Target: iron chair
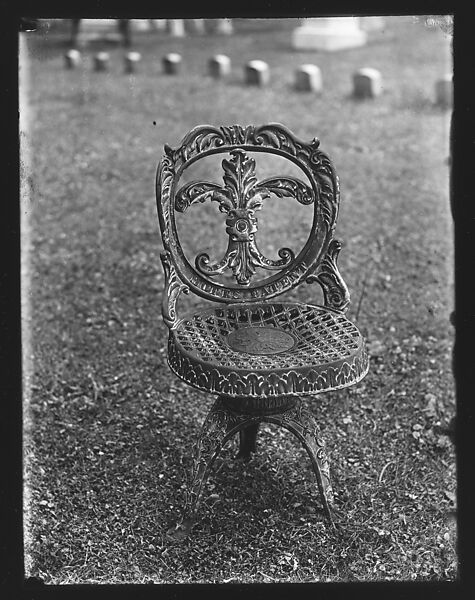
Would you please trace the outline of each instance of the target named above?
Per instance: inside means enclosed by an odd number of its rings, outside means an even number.
[[[227,441],[239,432],[239,456],[247,461],[256,448],[256,438],[260,422],[275,423],[292,432],[305,447],[311,460],[326,517],[332,525],[334,501],[325,444],[314,416],[299,398],[350,386],[361,380],[368,372],[368,357],[364,339],[356,326],[344,316],[350,301],[349,291],[337,268],[337,258],[342,244],[333,237],[339,206],[339,184],[331,159],[320,149],[317,137],[309,143],[302,142],[283,125],[272,123],[264,126],[198,126],[191,130],[175,150],[166,144],[157,173],[156,189],[159,220],[164,250],[161,255],[165,276],[162,316],[169,330],[168,363],[172,371],[189,385],[217,396],[194,447],[191,475],[181,519],[169,533],[174,538],[185,538],[195,522],[200,494],[214,460]],[[273,195],[313,206],[313,218],[308,239],[299,254],[288,248],[280,248],[278,261],[265,257],[259,249],[256,240],[258,221],[254,214]],[[224,256],[214,264],[207,253],[199,253],[192,265],[183,252],[178,235],[177,216],[207,201],[216,202],[225,217],[228,245]],[[277,155],[289,160],[301,170],[311,185],[294,176],[276,176],[259,181],[256,175],[256,160],[247,152]],[[180,182],[185,169],[200,159],[215,154],[226,154],[222,162],[223,184],[206,181]],[[279,296],[303,282],[318,282],[323,290],[324,306],[275,300]],[[179,295],[190,292],[214,302],[181,318],[177,314],[176,305]],[[222,282],[225,272],[233,278],[232,283]],[[263,278],[253,281],[257,273],[265,273]]]

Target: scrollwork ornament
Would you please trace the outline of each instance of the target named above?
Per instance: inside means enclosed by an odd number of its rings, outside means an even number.
[[[193,204],[207,200],[217,202],[221,212],[226,213],[226,231],[229,237],[228,247],[223,258],[212,264],[207,253],[200,253],[195,260],[195,266],[200,273],[209,276],[217,275],[230,268],[240,285],[248,285],[258,266],[267,270],[279,270],[291,264],[296,256],[290,248],[282,248],[277,252],[281,260],[272,260],[262,255],[256,243],[255,236],[258,229],[258,222],[254,212],[260,210],[264,199],[270,197],[273,192],[277,197],[294,196],[301,204],[311,204],[315,199],[311,188],[299,180],[291,177],[271,178],[258,183],[255,173],[255,160],[241,150],[231,150],[231,160],[222,160],[224,187],[212,182],[194,181],[183,186],[175,195],[175,211],[184,212]]]
[[[171,224],[170,205],[169,201],[174,177],[174,165],[173,161],[167,153],[167,146],[165,146],[165,154],[162,158],[158,171],[157,190],[157,198],[160,209],[159,214],[161,217],[161,222],[162,238],[164,246],[168,247],[170,240],[170,230]]]
[[[319,149],[320,143],[319,139],[315,138],[309,143],[300,142],[285,126],[278,123],[272,123],[267,125],[243,127],[239,125],[216,127],[206,125],[195,128],[183,139],[180,147],[176,150],[169,153],[178,167],[190,160],[198,154],[220,149],[224,150],[238,146],[257,146],[277,151],[307,165],[319,186],[321,195],[320,200],[323,204],[323,215],[325,224],[331,232],[337,216],[339,197],[338,179],[336,175],[330,158]]]
[[[321,151],[318,137],[309,142],[302,142],[282,124],[273,123],[266,125],[198,126],[188,133],[176,150],[166,145],[157,182],[157,194],[164,247],[169,250],[180,278],[196,293],[209,299],[227,303],[237,300],[247,301],[273,297],[293,287],[317,269],[333,233],[338,210],[339,197],[338,180],[329,157]],[[308,240],[301,252],[284,247],[277,250],[278,257],[269,258],[263,255],[256,240],[258,225],[257,213],[271,196],[292,198],[302,204],[314,206],[314,215]],[[202,251],[190,263],[182,253],[173,211],[184,212],[201,202],[215,202],[226,216],[226,231],[229,237],[227,248],[222,257],[213,257]],[[275,154],[293,161],[308,177],[307,184],[297,178],[288,176],[271,177],[258,181],[255,175],[255,160],[245,153],[255,151]],[[177,187],[184,170],[195,161],[209,154],[231,154],[231,160],[223,161],[224,184],[207,181],[196,181]],[[231,271],[237,284],[228,286],[213,278],[225,273]],[[263,271],[281,272],[266,277]]]
[[[316,274],[310,275],[306,278],[307,283],[319,282],[323,290],[325,306],[343,313],[347,311],[350,303],[350,296],[349,291],[337,267],[337,259],[342,246],[341,241],[333,239],[330,243],[325,257],[321,263]]]
[[[289,196],[295,198],[300,203],[304,205],[308,205],[313,203],[315,198],[312,189],[303,182],[296,178],[288,176],[286,177],[268,178],[259,183],[256,187],[263,190],[265,198],[269,198],[271,193],[280,198],[285,196]]]
[[[172,330],[176,328],[181,320],[177,318],[176,310],[176,305],[178,298],[181,293],[189,293],[189,287],[182,282],[178,276],[171,260],[170,253],[168,251],[160,253],[160,255],[165,275],[165,286],[162,304],[162,313],[163,319],[168,328]]]

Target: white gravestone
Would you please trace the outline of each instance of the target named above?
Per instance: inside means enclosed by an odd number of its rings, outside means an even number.
[[[134,73],[137,69],[138,64],[141,58],[141,57],[140,53],[136,52],[130,52],[126,54],[125,59],[125,72],[128,73]]]
[[[66,68],[73,69],[79,65],[81,61],[81,54],[78,50],[74,49],[71,49],[64,55],[65,61]]]
[[[169,32],[171,36],[176,37],[184,37],[185,35],[185,30],[184,23],[183,19],[170,19],[168,22]]]
[[[166,19],[150,19],[151,28],[152,30],[161,31],[166,31],[167,27],[167,23]]]
[[[146,31],[150,31],[152,28],[152,24],[150,19],[131,19],[130,22],[130,27],[132,31],[142,32]]]
[[[367,42],[367,34],[360,29],[358,18],[354,17],[323,17],[306,19],[302,25],[293,32],[292,41],[293,47],[298,50],[320,50],[331,51],[362,46]]]
[[[373,98],[380,95],[383,91],[382,78],[380,73],[378,70],[371,68],[361,68],[353,76],[353,95],[357,98]]]
[[[453,101],[453,78],[452,74],[446,74],[444,77],[437,81],[435,85],[436,99],[436,103],[440,106],[444,107],[448,107],[452,105]]]
[[[198,19],[190,19],[190,24],[193,31],[198,34],[205,34],[206,32],[205,21],[202,17]]]
[[[225,77],[230,74],[231,70],[231,61],[229,57],[225,55],[219,54],[211,58],[208,63],[209,67],[209,72],[211,76],[217,79]]]
[[[262,86],[267,85],[270,79],[270,74],[269,67],[267,63],[261,60],[252,60],[246,64],[245,69],[245,76],[247,85],[253,85]]]
[[[220,19],[216,19],[216,32],[219,34],[228,35],[233,33],[233,25],[231,20],[229,19],[224,18]]]
[[[165,74],[177,74],[179,71],[182,59],[180,54],[174,53],[170,53],[163,58],[163,66]]]
[[[295,75],[295,88],[299,91],[310,91],[320,93],[322,90],[322,81],[321,70],[317,65],[311,64],[304,64],[297,69]]]
[[[106,52],[98,52],[94,57],[94,67],[95,71],[105,71],[108,69],[109,63],[109,54]]]

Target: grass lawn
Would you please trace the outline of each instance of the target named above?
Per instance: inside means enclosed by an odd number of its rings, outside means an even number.
[[[453,307],[452,230],[448,196],[449,112],[434,105],[434,82],[451,69],[449,37],[410,18],[388,18],[386,31],[373,33],[366,47],[333,53],[297,52],[289,47],[294,22],[236,22],[235,35],[172,39],[165,33],[134,34],[134,48],[143,54],[137,74],[123,73],[123,48],[97,44],[84,49],[83,65],[71,72],[62,65],[68,37],[62,30],[28,34],[30,125],[27,132],[29,197],[24,203],[31,232],[25,235],[25,300],[28,338],[25,360],[30,369],[25,390],[25,513],[26,573],[50,584],[87,583],[291,582],[401,580],[455,580],[457,573],[455,518],[455,452],[445,429],[456,409],[450,359],[454,333],[448,319]],[[323,150],[332,156],[340,178],[342,199],[336,236],[345,243],[338,264],[353,296],[349,315],[367,336],[371,357],[370,373],[356,387],[307,400],[320,423],[330,452],[333,484],[341,517],[338,530],[332,533],[325,525],[309,461],[303,449],[284,429],[262,427],[258,452],[247,465],[233,460],[234,443],[223,449],[204,491],[200,518],[191,537],[180,546],[167,541],[165,533],[179,515],[194,440],[213,399],[175,379],[166,365],[166,328],[159,316],[163,276],[159,259],[160,243],[154,196],[155,170],[165,142],[175,147],[190,128],[199,124],[262,124],[274,121],[283,123],[304,140],[320,137]],[[351,73],[365,65],[382,71],[385,93],[371,102],[351,99]],[[304,216],[286,221],[280,208],[269,219],[267,250],[281,246],[286,230],[298,240],[306,224]],[[321,96],[293,91],[294,69],[305,62],[319,64],[325,89]],[[243,86],[243,64],[254,57],[269,62],[271,83],[264,89]],[[217,52],[229,55],[234,68],[228,82],[216,82],[206,75],[208,58]],[[184,56],[180,76],[162,75],[161,58],[170,51]],[[214,240],[213,231],[204,220],[183,226],[191,244],[198,244],[197,233]],[[106,48],[111,56],[110,72],[98,74],[91,69],[93,52]],[[302,286],[291,295],[301,301],[318,301],[316,286]],[[225,236],[222,219],[216,231]]]

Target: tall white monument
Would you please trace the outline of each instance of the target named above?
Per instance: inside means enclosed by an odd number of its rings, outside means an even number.
[[[380,31],[384,30],[386,24],[384,16],[365,16],[360,18],[360,25],[363,30],[367,32]]]
[[[90,41],[101,40],[114,41],[119,42],[121,38],[118,27],[118,19],[82,19],[79,30],[77,41],[78,45],[85,45]]]
[[[300,50],[318,50],[333,51],[348,48],[363,46],[367,40],[367,36],[366,32],[360,29],[358,17],[321,17],[305,19],[301,26],[294,30],[292,38],[292,44],[295,49]]]

